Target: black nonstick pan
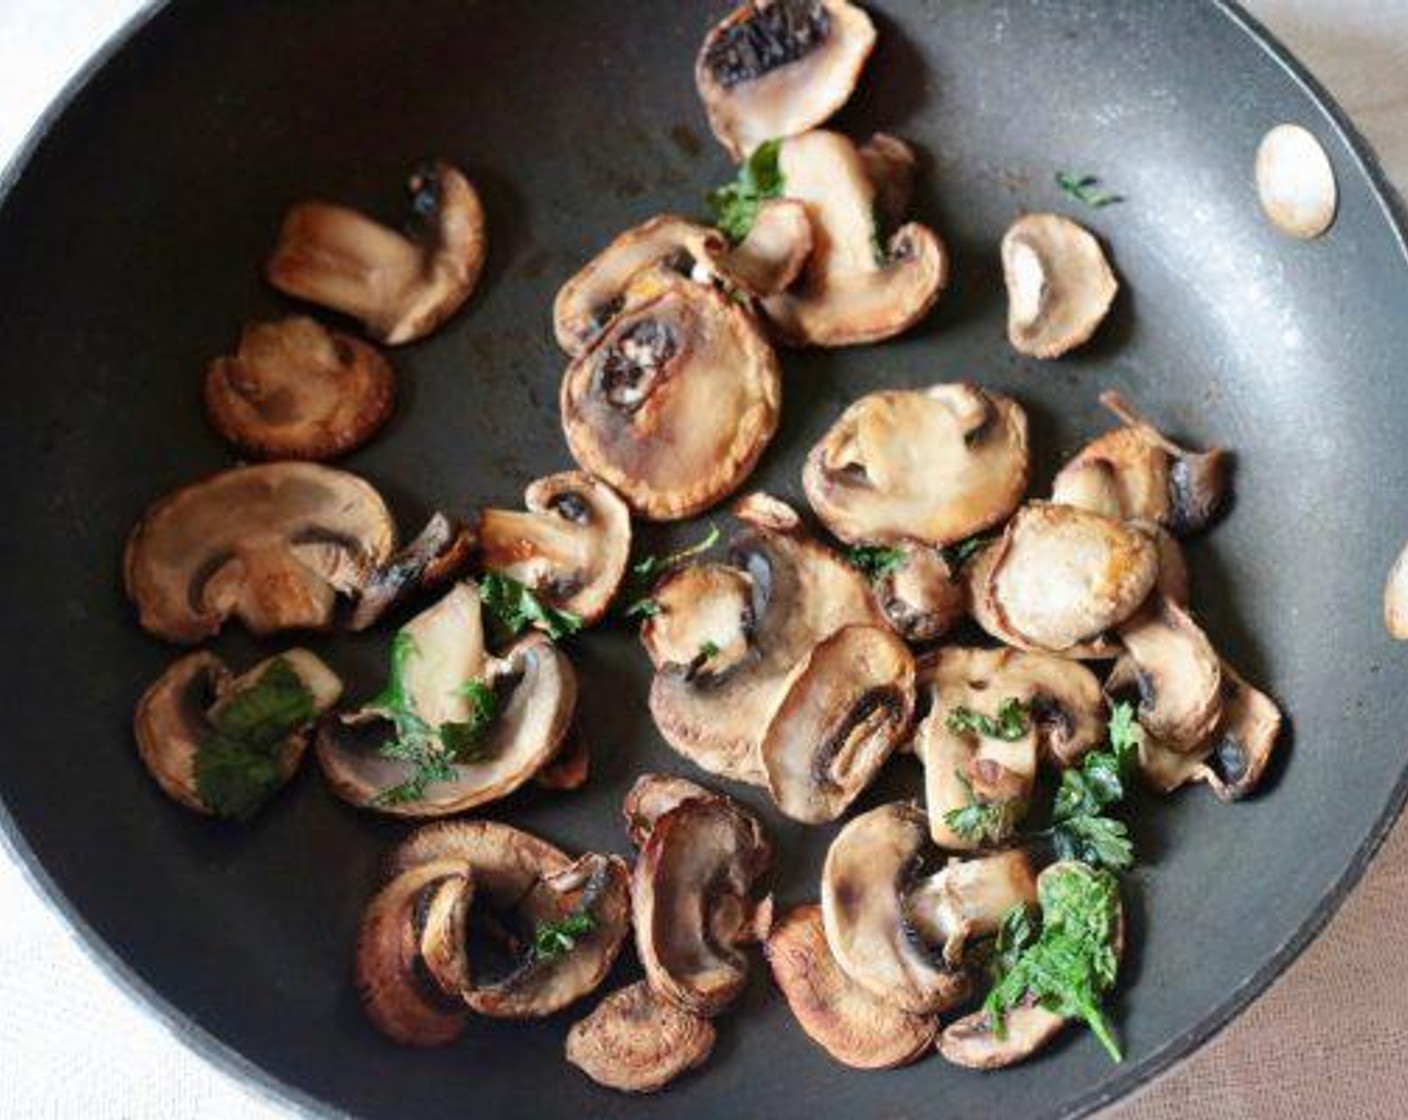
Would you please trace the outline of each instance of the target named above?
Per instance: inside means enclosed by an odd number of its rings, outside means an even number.
[[[915,211],[946,238],[957,264],[950,289],[921,328],[879,347],[786,354],[783,425],[752,483],[798,499],[801,455],[850,399],[875,388],[969,378],[1021,398],[1032,418],[1041,494],[1055,465],[1106,424],[1095,398],[1116,387],[1175,436],[1236,449],[1235,504],[1225,522],[1191,548],[1194,606],[1224,656],[1280,700],[1291,726],[1277,769],[1255,800],[1228,807],[1199,790],[1135,804],[1140,865],[1126,883],[1133,951],[1112,1008],[1128,1059],[1116,1067],[1085,1032],[1072,1030],[1035,1062],[998,1074],[965,1073],[934,1058],[898,1072],[863,1075],[837,1066],[805,1039],[759,966],[708,1067],[651,1099],[625,1099],[595,1087],[561,1058],[570,1013],[532,1024],[475,1021],[459,1044],[430,1053],[396,1049],[365,1022],[349,977],[351,942],[382,853],[407,830],[337,802],[312,765],[249,826],[213,825],[167,802],[138,764],[128,726],[135,698],[174,654],[139,630],[120,588],[120,550],[129,527],[154,497],[233,460],[201,418],[200,375],[247,322],[288,308],[259,275],[285,207],[312,195],[395,216],[407,167],[432,152],[464,166],[485,196],[492,245],[485,281],[467,309],[432,339],[394,353],[403,399],[390,428],[344,463],[381,487],[409,532],[432,509],[515,503],[528,480],[570,464],[559,429],[550,301],[564,278],[615,233],[659,211],[700,212],[703,191],[732,175],[693,91],[693,53],[720,5],[689,0],[175,1],[139,22],[67,96],[10,174],[0,220],[0,620],[0,785],[5,833],[36,879],[113,974],[199,1050],[309,1110],[379,1117],[940,1116],[1070,1117],[1127,1092],[1203,1042],[1288,965],[1355,881],[1404,800],[1408,688],[1378,613],[1383,576],[1404,529],[1408,269],[1398,212],[1374,160],[1316,85],[1232,4],[1194,2],[875,0],[880,47],[838,128],[897,131],[925,153]],[[633,635],[619,627],[575,641],[593,777],[575,794],[523,793],[489,811],[572,849],[625,850],[619,796],[643,768],[693,772],[660,742],[643,707],[648,666]],[[1114,315],[1089,348],[1054,364],[1018,359],[1006,344],[997,242],[1008,221],[1028,208],[1069,212],[1102,235],[1126,284]],[[1339,219],[1323,240],[1296,243],[1275,232],[1258,211],[1251,166],[1262,133],[1283,120],[1303,123],[1325,143],[1340,183]],[[821,857],[834,830],[788,824],[752,790],[732,790],[764,814],[780,854],[773,885],[785,902],[814,898]],[[385,663],[386,634],[309,639],[359,688],[372,688]],[[1055,187],[1056,171],[1097,174],[1126,201],[1086,210]],[[900,758],[865,805],[919,790],[918,767]],[[245,664],[256,643],[229,632],[216,647]],[[683,527],[644,534],[653,543],[698,535]],[[636,974],[626,953],[611,986]]]

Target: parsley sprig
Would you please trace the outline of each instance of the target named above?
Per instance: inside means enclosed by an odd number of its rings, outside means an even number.
[[[1127,785],[1137,764],[1138,739],[1132,704],[1120,702],[1113,707],[1109,723],[1110,750],[1088,752],[1079,766],[1065,769],[1054,802],[1049,834],[1058,858],[1079,860],[1094,865],[1123,871],[1133,864],[1134,853],[1127,827],[1122,821],[1106,815],[1105,810],[1124,799]]]
[[[535,956],[540,960],[550,960],[571,951],[576,947],[578,940],[594,931],[596,927],[596,921],[590,912],[585,910],[575,910],[559,920],[539,923],[535,928],[533,943]]]
[[[1122,195],[1102,190],[1099,185],[1101,181],[1096,175],[1077,175],[1059,170],[1055,176],[1055,182],[1064,193],[1087,206],[1097,209],[1125,201]]]
[[[967,841],[983,844],[1000,844],[1012,836],[1025,806],[1020,802],[1008,798],[985,803],[979,800],[969,781],[961,772],[955,771],[955,775],[966,791],[967,803],[962,807],[944,812],[944,823],[955,833]]]
[[[713,215],[716,226],[735,243],[746,237],[755,222],[762,202],[782,195],[784,179],[779,166],[781,141],[773,139],[760,144],[741,165],[734,181],[710,192],[705,199]]]
[[[711,522],[707,533],[700,541],[667,555],[647,554],[631,566],[625,599],[627,603],[624,613],[627,618],[647,618],[656,616],[660,610],[659,603],[648,594],[653,584],[665,573],[714,547],[721,535],[717,525]]]
[[[996,718],[976,711],[964,705],[958,705],[951,709],[946,718],[946,728],[955,733],[974,733],[1008,742],[1016,741],[1026,735],[1031,725],[1029,706],[1014,697],[1008,697],[999,704]]]
[[[576,633],[584,627],[582,617],[574,613],[557,609],[543,602],[527,585],[501,572],[487,572],[480,583],[480,598],[490,612],[493,620],[507,637],[515,636],[530,625],[535,625],[555,641]]]

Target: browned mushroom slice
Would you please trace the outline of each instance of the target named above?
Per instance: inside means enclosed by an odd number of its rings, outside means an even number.
[[[656,820],[686,800],[693,800],[719,796],[707,788],[685,778],[659,773],[645,773],[634,782],[624,799],[622,809],[631,843],[638,848],[643,846],[648,838]]]
[[[1119,286],[1098,241],[1090,232],[1071,220],[1054,214],[1026,214],[1011,226],[1003,238],[1001,252],[1009,303],[1008,334],[1012,346],[1022,353],[1044,359],[1056,358],[1088,341],[1110,309]]]
[[[1158,549],[1149,537],[1119,522],[1069,506],[1033,502],[1023,506],[1008,525],[1001,541],[989,551],[988,595],[1004,630],[1017,635],[1026,644],[1061,653],[1083,642],[1101,636],[1131,617],[1148,596],[1158,577]]]
[[[184,806],[205,814],[240,817],[249,815],[295,773],[307,746],[309,728],[340,696],[343,684],[318,657],[306,650],[293,649],[266,660],[236,678],[216,655],[206,652],[189,653],[171,665],[143,694],[136,708],[134,731],[141,759],[164,792]]]
[[[1386,583],[1384,595],[1384,615],[1386,628],[1391,636],[1398,640],[1408,640],[1408,546],[1405,546],[1393,564]]]
[[[908,212],[917,162],[914,150],[903,140],[887,133],[875,133],[858,150],[867,174],[875,190],[877,210],[889,224],[899,224]]]
[[[723,674],[692,672],[667,662],[661,664],[652,683],[649,706],[661,734],[673,748],[707,770],[743,781],[767,784],[757,747],[783,694],[788,674],[822,640],[847,624],[886,625],[861,573],[803,532],[792,510],[777,501],[756,496],[741,502],[736,513],[751,526],[732,540],[732,563],[747,576],[752,601],[748,609],[748,655]],[[727,600],[735,610],[739,600],[730,589]]]
[[[924,390],[881,391],[855,401],[808,454],[802,478],[809,502],[828,529],[847,543],[918,541],[941,547],[963,540],[1005,520],[1021,502],[1029,474],[1026,413],[1013,400],[966,383],[936,385]]]
[[[708,32],[696,61],[696,83],[714,134],[736,159],[741,159],[766,140],[797,135],[825,121],[847,101],[873,48],[877,35],[868,14],[848,0],[749,0],[734,9]]]
[[[808,823],[835,820],[871,782],[909,728],[914,708],[914,659],[903,642],[887,628],[854,624],[840,629],[817,644],[792,673],[760,745],[760,755],[773,799],[787,816]]]
[[[1143,728],[1136,719],[1130,728],[1137,744],[1140,776],[1149,787],[1161,793],[1169,793],[1191,782],[1202,780],[1205,751],[1179,752],[1165,746]],[[1140,699],[1137,670],[1132,659],[1126,653],[1116,661],[1104,685],[1104,690],[1111,703],[1125,702],[1137,707]]]
[[[358,319],[370,334],[391,346],[427,336],[466,301],[478,282],[486,252],[485,216],[476,190],[458,170],[443,161],[418,165],[409,179],[411,236],[396,232],[351,209],[326,202],[306,202],[293,207],[286,217],[274,252],[265,269],[269,283],[289,295],[316,303]]]
[[[548,764],[535,773],[534,780],[537,785],[550,790],[574,790],[585,784],[589,777],[591,752],[590,744],[575,718],[567,732],[557,753]]]
[[[299,628],[324,628],[330,624],[337,594],[355,592],[366,568],[385,562],[395,546],[395,523],[377,491],[356,475],[315,464],[286,462],[225,470],[170,494],[148,508],[128,539],[124,562],[127,593],[137,607],[143,627],[166,640],[188,644],[213,635],[233,615],[258,635]]]
[[[1118,629],[1133,667],[1140,697],[1138,720],[1147,732],[1169,749],[1188,752],[1205,745],[1220,719],[1223,706],[1221,664],[1206,635],[1182,608],[1158,596],[1139,614]]]
[[[950,859],[943,868],[912,886],[904,902],[907,918],[926,943],[942,947],[944,960],[955,969],[963,965],[970,941],[997,933],[1006,914],[1018,905],[1034,905],[1037,900],[1036,878],[1025,851],[1011,850],[971,859]]]
[[[853,980],[838,966],[827,943],[819,905],[801,905],[789,910],[773,928],[764,947],[775,981],[806,1034],[840,1063],[859,1069],[883,1069],[904,1065],[920,1057],[934,1042],[939,1024],[935,1016],[911,1014],[883,1000]]]
[[[612,486],[641,515],[658,521],[688,517],[716,503],[744,481],[776,429],[780,406],[780,376],[776,358],[749,312],[720,292],[658,271],[639,276],[628,292],[624,309],[565,373],[561,394],[562,419],[570,450],[580,465]]]
[[[571,1026],[566,1039],[566,1058],[600,1085],[626,1092],[640,1093],[656,1091],[686,1072],[703,1064],[711,1053],[717,1033],[707,1018],[688,1013],[656,994],[646,981],[638,981],[605,997],[589,1015]]]
[[[906,640],[913,643],[924,643],[936,640],[958,625],[967,614],[968,600],[966,584],[941,550],[914,542],[905,542],[896,547],[897,563],[872,578],[875,593],[892,627]]]
[[[790,289],[764,300],[766,314],[781,337],[793,344],[832,347],[872,342],[893,336],[910,328],[930,311],[947,281],[949,264],[946,248],[930,228],[914,222],[901,225],[885,244],[877,224],[877,192],[860,153],[849,139],[837,133],[817,130],[783,142],[778,160],[785,197],[806,203],[811,217],[815,244],[802,278]]]
[[[748,658],[753,630],[754,586],[748,574],[726,564],[698,563],[672,570],[657,583],[651,596],[656,610],[641,627],[641,640],[656,669],[668,667],[693,678],[702,675],[719,678]]]
[[[1225,801],[1239,800],[1249,795],[1259,784],[1279,740],[1283,721],[1279,708],[1268,696],[1251,686],[1223,661],[1222,666],[1223,702],[1221,720],[1212,740],[1199,777],[1208,784],[1216,796]]]
[[[770,852],[754,821],[725,798],[686,799],[656,819],[637,861],[632,879],[632,903],[637,950],[653,990],[691,1014],[716,1015],[742,991],[749,965],[739,946],[757,937],[752,886],[768,865]]]
[[[630,514],[624,502],[605,484],[582,472],[569,470],[533,482],[524,493],[527,512],[486,509],[481,514],[478,536],[484,569],[504,573],[523,584],[555,609],[577,614],[586,625],[596,621],[604,614],[624,575],[631,544]]]
[[[496,1018],[535,1018],[555,1013],[595,989],[606,976],[628,932],[630,920],[629,872],[619,857],[590,854],[574,859],[541,839],[507,825],[488,821],[453,821],[420,828],[391,855],[390,868],[393,875],[449,859],[466,867],[474,886],[473,901],[466,915],[468,959],[464,969],[471,982],[460,994],[473,1011]]]
[[[1004,1029],[1000,1037],[991,1016],[982,1011],[975,1012],[951,1022],[940,1034],[938,1048],[942,1056],[950,1062],[963,1067],[984,1070],[1006,1067],[1023,1060],[1041,1049],[1061,1031],[1066,1022],[1063,1017],[1036,1004],[1011,1009],[1004,1017]]]
[[[401,549],[387,562],[368,571],[361,581],[356,605],[347,624],[352,631],[362,631],[372,626],[406,597],[417,591],[434,589],[449,581],[466,567],[476,547],[476,538],[471,531],[444,513],[436,511],[416,537]]]
[[[761,202],[751,228],[744,239],[721,256],[720,264],[728,280],[758,297],[774,295],[790,287],[801,274],[814,248],[814,234],[805,204],[791,199],[774,198]]]
[[[442,988],[439,978],[462,979],[462,951],[466,908],[474,890],[468,865],[456,859],[440,859],[421,864],[394,877],[370,902],[362,920],[355,957],[355,977],[367,1014],[377,1028],[393,1040],[406,1045],[433,1047],[451,1042],[462,1032],[468,1014],[457,988]],[[459,956],[459,965],[450,964]]]

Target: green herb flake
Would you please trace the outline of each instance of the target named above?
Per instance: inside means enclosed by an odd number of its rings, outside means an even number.
[[[711,640],[706,640],[700,646],[698,656],[701,661],[706,661],[712,658],[720,652],[720,648],[716,643]]]
[[[846,549],[845,558],[850,564],[864,573],[873,581],[880,579],[897,571],[905,566],[906,560],[905,554],[902,548],[871,545],[857,545]]]
[[[1139,733],[1132,706],[1126,702],[1114,705],[1109,722],[1110,750],[1089,752],[1078,767],[1070,767],[1063,771],[1053,806],[1050,836],[1058,856],[1118,870],[1127,869],[1134,861],[1133,847],[1126,824],[1106,815],[1105,809],[1123,800],[1137,760]]]
[[[480,595],[482,601],[500,628],[510,637],[519,634],[529,625],[535,625],[555,641],[576,633],[583,628],[582,618],[575,613],[556,609],[544,603],[523,583],[501,572],[488,572],[480,583]]]
[[[944,821],[948,828],[965,840],[982,844],[1000,844],[1012,835],[1024,808],[1020,802],[1012,800],[985,802],[979,801],[969,781],[961,772],[955,771],[955,775],[966,791],[967,803],[962,807],[945,812]]]
[[[975,536],[939,550],[950,572],[951,579],[957,579],[964,565],[974,556],[992,543],[995,538],[987,536]]]
[[[716,523],[711,522],[708,531],[702,539],[695,543],[663,557],[655,554],[647,554],[631,566],[626,596],[628,604],[624,612],[626,618],[649,618],[658,615],[661,610],[660,604],[649,595],[650,587],[665,573],[700,555],[715,546],[722,535]]]
[[[1077,175],[1062,171],[1055,174],[1055,182],[1062,191],[1077,201],[1092,208],[1100,209],[1113,204],[1125,201],[1123,196],[1103,190],[1099,185],[1101,180],[1093,175]]]
[[[596,921],[588,911],[579,910],[570,913],[560,920],[539,923],[534,931],[533,943],[535,955],[539,960],[550,960],[571,951],[576,947],[578,940],[594,931],[596,927]]]
[[[745,238],[756,220],[762,202],[782,195],[784,179],[779,166],[781,141],[774,139],[760,144],[741,165],[734,181],[709,193],[705,198],[717,227],[736,244]]]
[[[1009,742],[1018,740],[1028,733],[1031,725],[1029,709],[1026,704],[1014,697],[1008,697],[1001,702],[995,718],[961,705],[956,706],[950,710],[946,718],[946,727],[956,734],[974,733],[987,737]]]

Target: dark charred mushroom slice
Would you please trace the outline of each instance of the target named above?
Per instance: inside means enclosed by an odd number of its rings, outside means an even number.
[[[1405,546],[1393,564],[1386,583],[1384,595],[1384,615],[1386,628],[1391,636],[1397,640],[1408,640],[1408,546]]]
[[[635,866],[632,883],[632,903],[637,949],[651,987],[662,997],[690,1013],[713,1017],[742,992],[749,964],[740,947],[758,936],[755,911],[762,908],[752,898],[754,883],[767,867],[771,855],[752,818],[722,797],[687,799],[656,819]]]
[[[893,1006],[850,978],[836,962],[827,943],[819,905],[802,905],[789,910],[773,928],[764,946],[775,981],[800,1025],[809,1037],[842,1064],[861,1069],[895,1068],[919,1058],[934,1042],[939,1024],[935,1016],[912,1014]]]
[[[744,239],[724,254],[719,261],[728,281],[759,297],[775,295],[791,286],[801,274],[813,250],[815,242],[811,221],[804,203],[789,199],[775,198],[761,202],[751,228]]]
[[[964,383],[936,385],[924,390],[881,391],[855,401],[809,453],[802,478],[809,501],[829,530],[848,543],[896,543],[907,539],[939,546],[954,544],[1006,520],[1021,502],[1029,476],[1026,414],[1013,400]]]
[[[877,341],[906,331],[930,311],[946,283],[949,264],[946,248],[930,228],[914,222],[903,224],[885,243],[877,226],[877,192],[864,160],[852,141],[837,133],[818,130],[784,141],[778,158],[786,197],[806,204],[813,225],[814,247],[801,279],[791,288],[764,301],[767,316],[781,337],[793,345],[842,346]]]
[[[645,773],[637,779],[625,797],[622,809],[631,843],[639,848],[645,844],[656,821],[667,812],[687,800],[707,799],[718,795],[707,788],[685,778],[659,773]],[[759,844],[763,838],[759,830]]]
[[[354,210],[324,202],[306,202],[293,207],[286,216],[277,245],[265,271],[270,283],[285,293],[339,311],[361,321],[368,333],[391,346],[427,336],[466,301],[478,282],[486,252],[485,216],[478,195],[467,179],[447,162],[432,162],[418,166],[408,181],[411,210],[408,235],[391,230]]]
[[[968,597],[966,583],[940,550],[913,541],[897,546],[901,560],[894,569],[883,573],[874,582],[875,593],[891,625],[906,640],[913,643],[926,643],[938,639],[959,624],[968,613]]]
[[[1134,618],[1118,629],[1133,668],[1140,697],[1138,719],[1143,728],[1164,746],[1176,751],[1194,751],[1207,742],[1220,720],[1223,704],[1221,663],[1206,635],[1183,609],[1159,596]]]
[[[1013,1008],[1004,1017],[1004,1033],[999,1037],[990,1016],[981,1010],[962,1017],[949,1024],[939,1036],[938,1049],[942,1056],[951,1063],[972,1069],[987,1070],[1010,1066],[1034,1054],[1054,1038],[1066,1024],[1063,1017],[1038,1005]]]
[[[873,48],[877,34],[867,13],[847,0],[751,0],[739,6],[708,32],[696,62],[696,83],[716,138],[739,160],[765,140],[797,135],[825,121],[847,101]]]
[[[624,575],[631,544],[630,513],[625,503],[606,485],[584,472],[572,471],[550,475],[529,485],[524,500],[527,512],[487,509],[481,513],[478,532],[482,563],[486,570],[501,572],[524,584],[554,608],[578,615],[586,625],[597,621],[605,612]]]
[[[1097,239],[1077,223],[1055,214],[1028,214],[1012,225],[1003,239],[1001,253],[1009,303],[1008,326],[1009,342],[1021,353],[1044,359],[1056,358],[1088,341],[1109,311],[1119,286]]]
[[[348,622],[348,629],[362,631],[372,626],[405,598],[417,591],[434,589],[449,581],[466,567],[475,549],[476,539],[472,532],[444,513],[435,512],[417,536],[384,564],[371,568],[361,582],[355,607]]]
[[[377,491],[356,475],[315,464],[287,462],[225,470],[170,494],[150,506],[128,539],[125,556],[125,584],[145,629],[167,640],[187,645],[215,634],[232,615],[260,635],[291,629],[319,629],[330,625],[337,594],[356,592],[366,568],[385,562],[395,546],[395,523]]]
[[[759,748],[773,798],[787,816],[810,824],[836,819],[870,783],[908,730],[914,711],[914,659],[903,642],[887,628],[856,625],[841,628],[817,644],[791,674]]]
[[[663,272],[640,275],[630,288],[624,309],[565,373],[561,394],[562,425],[577,463],[612,486],[640,515],[657,520],[678,520],[710,507],[742,483],[776,430],[780,406],[780,377],[776,358],[749,312],[717,291]]]
[[[567,1035],[566,1058],[600,1085],[626,1092],[639,1093],[656,1091],[686,1072],[703,1064],[711,1053],[717,1035],[711,1021],[683,1010],[654,993],[646,981],[639,981],[605,997],[589,1015],[572,1026]]]

